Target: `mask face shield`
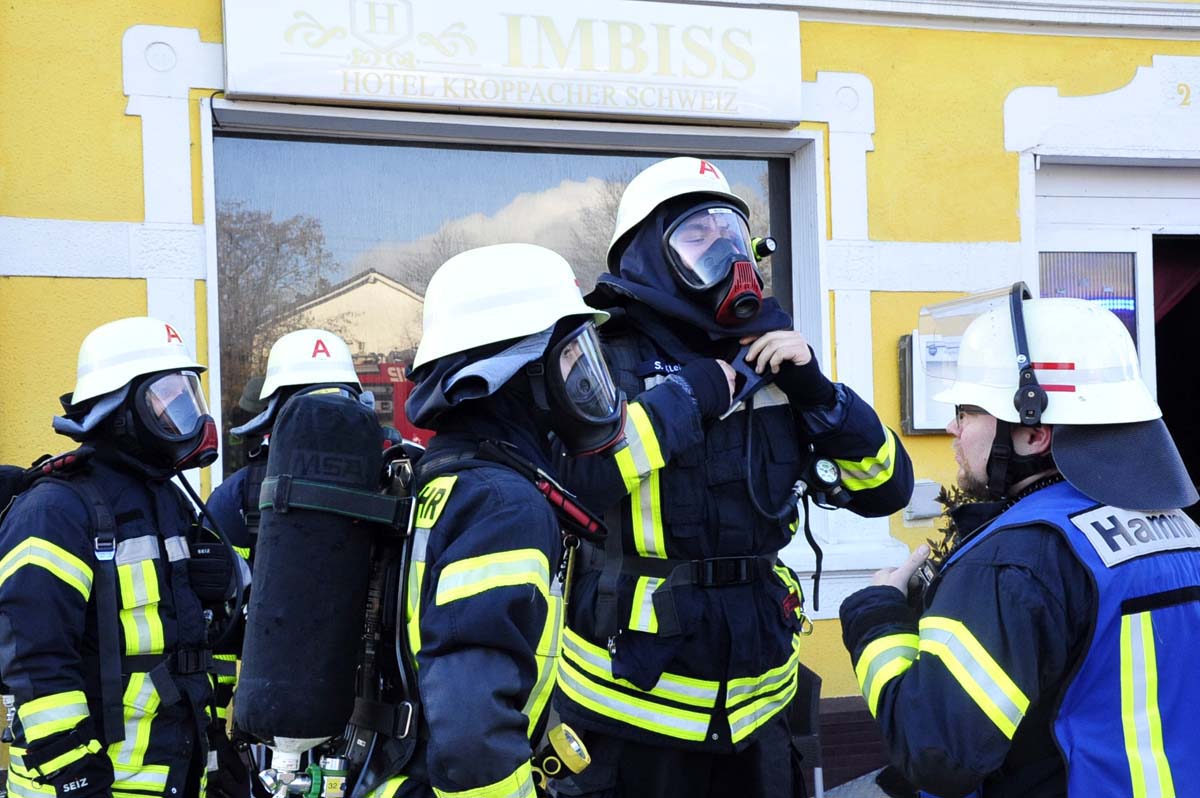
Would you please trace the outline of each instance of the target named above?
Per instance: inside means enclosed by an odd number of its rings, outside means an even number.
[[[667,230],[664,241],[669,261],[684,286],[698,292],[710,289],[726,278],[736,263],[754,264],[753,249],[747,220],[740,212],[726,205],[712,204],[700,208],[680,217]]]
[[[554,369],[553,383],[566,408],[578,416],[581,420],[602,423],[609,421],[620,410],[618,393],[601,352],[598,337],[593,324],[589,321],[557,345],[552,352],[550,363]]]
[[[157,444],[155,448],[167,455],[177,470],[206,466],[215,460],[217,453],[217,436],[215,423],[208,410],[203,394],[199,377],[194,371],[164,373],[148,380],[135,390],[134,407],[143,427]]]
[[[544,361],[554,420],[554,430],[571,455],[596,453],[609,447],[619,439],[624,427],[624,397],[615,385],[602,353],[599,338],[593,322],[587,321],[568,334],[548,351]]]

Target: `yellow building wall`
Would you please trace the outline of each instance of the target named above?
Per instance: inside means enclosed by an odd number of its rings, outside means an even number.
[[[951,241],[1019,241],[1017,154],[1003,150],[1003,104],[1010,91],[1023,86],[1058,86],[1063,95],[1083,95],[1108,92],[1128,84],[1138,66],[1149,65],[1154,54],[1200,55],[1200,42],[1092,38],[863,26],[849,24],[806,22],[801,25],[803,78],[812,82],[818,71],[841,71],[865,74],[874,85],[876,131],[873,152],[868,154],[869,230],[873,240],[947,242]]]
[[[77,353],[82,340],[94,327],[125,315],[137,315],[146,313],[146,282],[139,279],[108,279],[0,277],[0,339],[5,342],[0,375],[0,463],[27,464],[41,453],[66,451],[74,446],[70,440],[51,431],[51,417],[63,411],[57,397],[73,390]]]

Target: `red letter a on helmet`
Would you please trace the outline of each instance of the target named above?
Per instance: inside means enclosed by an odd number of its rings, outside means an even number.
[[[711,173],[714,177],[719,179],[721,176],[716,167],[706,160],[701,160],[699,174],[703,175],[706,173]]]
[[[174,341],[182,344],[183,342],[181,337],[171,325],[164,323],[167,336],[166,342],[170,343]]]
[[[323,354],[326,358],[331,358],[331,354],[323,340],[318,338],[315,343],[311,357],[315,359],[319,354]]]

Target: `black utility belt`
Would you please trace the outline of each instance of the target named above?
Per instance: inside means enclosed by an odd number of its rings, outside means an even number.
[[[773,553],[766,555],[720,557],[692,560],[623,556],[620,570],[623,575],[669,579],[673,586],[689,584],[704,588],[712,588],[750,584],[770,574],[778,556]],[[606,552],[601,548],[585,544],[580,549],[580,566],[593,570],[603,570],[606,563]]]

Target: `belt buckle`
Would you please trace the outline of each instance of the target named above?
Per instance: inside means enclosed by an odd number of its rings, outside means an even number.
[[[94,552],[95,558],[99,561],[110,561],[115,558],[116,546],[115,536],[109,535],[104,536],[98,536],[94,538]]]

